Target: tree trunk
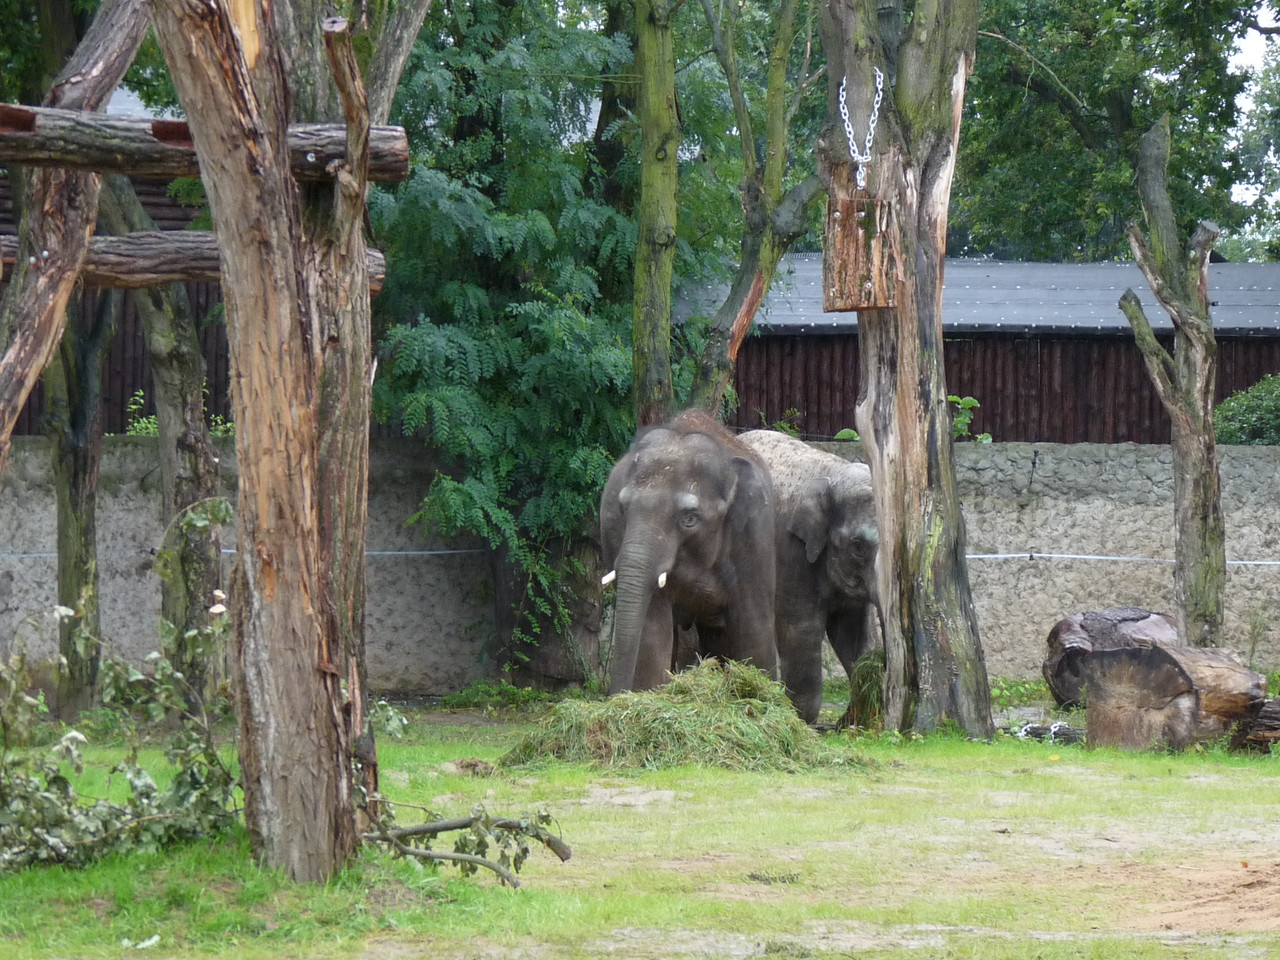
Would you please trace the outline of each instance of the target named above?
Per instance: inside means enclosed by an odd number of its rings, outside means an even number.
[[[141,178],[169,179],[199,175],[199,166],[187,121],[86,115],[76,110],[18,106],[0,104],[0,159],[36,167],[55,167],[105,173],[120,173]],[[295,177],[303,181],[331,180],[330,164],[342,159],[346,135],[341,123],[303,123],[291,125],[288,132],[289,162]],[[406,134],[402,128],[382,126],[370,130],[371,181],[401,182],[408,177],[410,159]]]
[[[894,293],[896,307],[864,310],[858,316],[863,385],[856,418],[872,472],[880,531],[877,577],[886,634],[885,719],[890,728],[929,730],[951,720],[973,736],[989,736],[992,731],[988,681],[967,574],[964,528],[956,487],[942,358],[941,292],[948,201],[955,160],[965,81],[972,67],[978,13],[977,0],[944,0],[916,5],[899,46],[887,48],[881,36],[877,5],[869,0],[841,3],[831,0],[824,7],[823,38],[828,57],[829,124],[818,147],[833,211],[848,199],[889,204],[888,243],[898,267],[885,283]],[[840,117],[839,90],[846,77],[846,100],[857,138],[863,137],[873,115],[879,120],[864,190],[855,186],[851,148],[866,149],[864,139],[851,145]],[[875,68],[882,70],[883,98],[877,114]],[[848,256],[850,251],[828,250],[826,256]],[[895,34],[900,14],[885,35]]]
[[[216,237],[212,232],[187,230],[183,231],[137,231],[121,236],[95,236],[90,238],[81,273],[81,282],[84,286],[136,289],[182,282],[221,282],[221,272]],[[380,292],[385,278],[385,259],[380,251],[368,250],[368,267],[371,295]],[[5,280],[16,259],[18,238],[0,234],[0,278]]]
[[[206,651],[198,639],[211,622],[209,609],[222,582],[220,523],[192,523],[188,512],[220,495],[217,452],[211,443],[204,409],[206,370],[197,321],[183,285],[152,286],[139,291],[135,300],[152,366],[153,399],[156,409],[163,499],[161,514],[167,529],[156,564],[161,576],[161,617],[172,627],[171,661],[187,680],[187,704],[193,710],[203,703],[208,679],[218,680],[224,651]],[[101,198],[101,220],[115,234],[154,230],[155,226],[139,201],[128,179],[119,175],[106,176]]]
[[[675,412],[670,363],[672,281],[676,240],[678,172],[676,163],[681,130],[676,106],[674,47],[671,21],[675,11],[668,0],[637,0],[635,11],[636,42],[635,69],[639,79],[638,112],[641,134],[641,183],[637,229],[633,323],[633,388],[637,427],[668,421]]]
[[[96,543],[96,496],[101,457],[102,367],[122,311],[122,293],[102,294],[91,316],[77,310],[44,377],[46,403],[45,428],[51,440],[52,470],[56,495],[58,603],[75,611],[75,615],[59,621],[59,651],[65,663],[59,674],[57,716],[68,723],[82,711],[94,705],[101,654],[101,632]]]
[[[735,44],[736,6],[715,6],[712,0],[703,0],[704,13],[712,30],[713,46],[724,72],[734,110],[745,170],[740,192],[744,216],[739,263],[727,297],[715,314],[692,386],[689,404],[716,416],[732,374],[738,352],[773,281],[779,261],[793,241],[807,230],[806,207],[821,192],[821,181],[814,175],[786,192],[782,185],[787,171],[789,126],[801,89],[789,101],[787,77],[799,0],[785,0],[778,13],[767,68],[763,156],[757,157],[752,118],[739,73]]]
[[[89,237],[95,225],[99,184],[95,174],[54,169],[35,169],[23,192],[23,214],[20,229],[21,239],[14,269],[0,305],[0,410],[0,475],[7,461],[13,427],[31,391],[55,351],[65,325],[67,304],[77,281]],[[129,66],[146,31],[147,17],[143,0],[105,0],[87,34],[47,95],[46,105],[87,112],[101,108]]]
[[[156,4],[152,8],[157,34],[191,127],[221,246],[239,467],[238,556],[232,587],[237,708],[246,823],[263,862],[299,880],[324,881],[343,864],[355,845],[349,756],[344,749],[339,686],[345,679],[333,659],[334,636],[326,632],[325,558],[319,551],[317,381],[324,343],[301,245],[299,198],[287,161],[285,72],[273,23],[258,4]]]
[[[215,2],[197,8],[155,3],[156,28],[192,128],[221,243],[240,464],[239,551],[235,586],[236,660],[246,821],[263,860],[299,879],[325,880],[341,865],[356,843],[352,758],[364,764],[365,788],[376,784],[376,755],[363,707],[364,560],[371,363],[367,261],[362,224],[368,157],[369,116],[345,21],[326,21],[322,30],[337,87],[315,74],[321,15],[306,2],[268,6]],[[348,123],[345,158],[330,165],[333,188],[308,188],[304,205],[289,170],[285,137],[290,102],[300,111],[327,110],[339,102]],[[388,77],[381,58],[400,63],[418,28],[389,5],[379,3],[366,11],[377,28],[399,33],[370,39],[375,75]],[[298,95],[290,98],[284,76],[293,77]],[[420,23],[427,4],[410,4]],[[301,57],[287,64],[284,49]]]
[[[1137,225],[1129,225],[1130,246],[1157,299],[1170,315],[1176,331],[1172,358],[1157,340],[1135,294],[1128,289],[1119,304],[1131,324],[1150,377],[1171,420],[1175,503],[1175,611],[1180,638],[1195,646],[1217,646],[1223,625],[1223,597],[1226,579],[1225,542],[1214,420],[1217,361],[1216,341],[1208,307],[1208,260],[1220,228],[1202,221],[1185,249],[1178,240],[1174,214],[1166,187],[1170,137],[1169,118],[1167,114],[1142,137],[1139,149],[1138,184],[1149,235],[1146,240]]]

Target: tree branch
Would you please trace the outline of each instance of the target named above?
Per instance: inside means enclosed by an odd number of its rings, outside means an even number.
[[[772,226],[774,231],[785,243],[805,233],[808,228],[806,213],[810,203],[823,191],[824,187],[820,178],[815,172],[788,190],[772,213]]]
[[[1162,402],[1167,406],[1173,398],[1175,369],[1173,358],[1159,342],[1137,296],[1131,289],[1127,289],[1120,299],[1118,304],[1133,329],[1136,343],[1146,362]]]
[[[754,180],[757,164],[750,112],[745,96],[739,72],[732,34],[734,12],[729,13],[729,29],[726,35],[725,25],[717,14],[712,0],[702,0],[702,7],[712,35],[712,47],[723,70],[734,109],[735,123],[738,129],[744,165],[744,180]],[[730,10],[737,9],[731,5]]]

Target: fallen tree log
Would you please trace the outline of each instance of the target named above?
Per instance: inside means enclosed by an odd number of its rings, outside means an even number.
[[[168,179],[199,176],[199,167],[189,128],[184,120],[117,117],[75,110],[0,104],[0,162]],[[330,164],[346,158],[346,125],[339,123],[325,124],[291,124],[287,130],[291,173],[301,181],[333,180]],[[369,128],[369,181],[400,182],[408,178],[410,161],[407,137],[402,126],[376,126]]]
[[[1238,739],[1239,745],[1271,753],[1273,745],[1280,741],[1280,700],[1272,699],[1264,703],[1253,723]]]
[[[1164,647],[1150,646],[1093,651],[1081,660],[1086,693],[1087,744],[1090,748],[1109,747],[1128,750],[1140,750],[1161,746],[1180,751],[1193,742],[1200,709],[1200,696],[1188,674]]]
[[[1082,662],[1084,657],[1096,651],[1155,645],[1169,647],[1179,645],[1176,627],[1169,617],[1140,608],[1118,607],[1076,614],[1059,621],[1048,634],[1048,653],[1042,665],[1042,673],[1058,705],[1069,708],[1080,706],[1085,683]]]
[[[220,282],[221,274],[216,235],[207,231],[155,231],[134,233],[121,236],[91,236],[80,279],[86,286],[125,289],[135,289],[175,282]],[[385,258],[380,251],[369,249],[367,253],[370,292],[375,294],[381,290],[385,277]],[[18,237],[0,235],[0,281],[6,281],[14,262],[18,245]]]
[[[1178,750],[1195,741],[1217,739],[1234,727],[1242,731],[1253,727],[1266,699],[1266,676],[1248,668],[1231,652],[1215,648],[1154,645],[1095,651],[1081,660],[1086,687],[1087,730],[1090,745],[1138,749],[1162,744]]]

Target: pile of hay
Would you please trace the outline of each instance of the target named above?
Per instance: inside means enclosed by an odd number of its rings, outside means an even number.
[[[806,766],[854,763],[853,754],[825,742],[799,718],[781,686],[753,666],[710,659],[675,676],[666,687],[641,693],[624,693],[601,702],[565,701],[557,705],[532,733],[499,761],[504,767],[551,759],[619,768],[650,768],[697,765],[743,770],[795,770]]]

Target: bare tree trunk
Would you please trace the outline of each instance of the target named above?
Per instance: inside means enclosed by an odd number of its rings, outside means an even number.
[[[633,388],[637,427],[665,421],[675,413],[670,363],[672,281],[676,238],[678,173],[676,161],[681,131],[676,106],[674,47],[671,22],[675,9],[668,0],[637,0],[635,8],[636,47],[635,62],[639,83],[638,112],[641,131],[641,186],[638,215],[633,320]]]
[[[333,636],[326,632],[325,559],[319,550],[317,384],[324,344],[301,244],[299,196],[287,163],[287,84],[274,24],[257,4],[155,2],[152,7],[156,30],[192,129],[221,247],[239,466],[238,556],[232,592],[240,751],[246,822],[263,861],[299,880],[323,881],[343,864],[355,845],[350,766],[340,718],[342,677],[333,659]]]
[[[902,6],[865,0],[827,0],[822,28],[828,63],[830,123],[818,147],[829,194],[827,258],[853,256],[852,243],[875,243],[888,253],[870,287],[890,291],[892,302],[859,313],[859,331],[863,370],[857,422],[872,471],[880,530],[877,576],[884,623],[886,652],[885,715],[888,727],[929,730],[951,720],[975,737],[992,732],[987,675],[966,568],[964,525],[957,494],[942,358],[941,292],[947,213],[965,82],[972,68],[978,13],[977,0],[936,0],[915,5],[910,23],[901,30]],[[855,184],[852,152],[866,150],[865,134],[874,115],[878,121],[864,189]],[[842,81],[854,136],[847,136],[839,105]],[[839,217],[853,207],[877,213],[875,217]],[[877,230],[859,232],[855,224],[872,224]]]
[[[13,427],[34,385],[54,353],[65,325],[67,304],[77,282],[88,241],[96,222],[99,181],[95,174],[49,168],[34,170],[23,192],[23,208],[18,255],[0,307],[0,413],[0,475],[7,461]],[[147,18],[143,0],[105,0],[84,39],[46,97],[45,105],[92,112],[104,105],[131,62],[146,30]]]
[[[51,440],[52,470],[56,494],[58,603],[75,611],[75,616],[62,619],[59,625],[59,651],[65,663],[59,674],[57,716],[67,722],[94,705],[101,654],[101,633],[96,531],[96,494],[101,459],[102,367],[122,311],[122,292],[104,292],[90,315],[76,309],[44,377],[46,404],[44,427]]]
[[[345,21],[326,21],[323,34],[337,86],[318,76],[310,48],[320,34],[316,11],[306,2],[270,6],[215,0],[201,4],[154,3],[157,32],[191,125],[222,248],[240,467],[239,550],[235,588],[236,662],[246,820],[263,859],[297,879],[324,880],[342,864],[356,843],[352,757],[376,774],[376,759],[363,710],[364,561],[371,356],[366,252],[361,218],[367,180],[369,117]],[[305,205],[289,171],[286,132],[290,102],[300,110],[326,110],[339,103],[348,122],[345,158],[329,165],[334,189],[309,191]],[[410,35],[389,36],[381,53],[398,57],[417,31],[377,3],[374,19]],[[290,99],[286,74],[297,83],[297,99]],[[420,23],[426,4],[413,5]],[[300,58],[287,63],[285,48]]]
[[[691,390],[690,404],[716,416],[732,374],[738,352],[773,281],[779,261],[793,241],[807,230],[806,210],[823,186],[815,175],[786,191],[782,185],[787,171],[789,127],[804,86],[789,94],[787,74],[800,0],[786,0],[779,9],[768,62],[762,155],[758,157],[752,115],[742,84],[735,45],[737,7],[703,0],[703,10],[712,31],[713,47],[726,77],[745,168],[740,192],[744,218],[738,267],[727,297],[716,312]],[[806,53],[803,76],[810,61]]]
[[[222,651],[205,651],[191,639],[210,624],[209,608],[214,602],[214,591],[222,585],[220,524],[185,524],[187,511],[220,495],[218,457],[210,438],[204,410],[206,370],[197,323],[184,287],[174,284],[140,289],[135,300],[151,363],[163,496],[161,516],[167,527],[158,560],[161,576],[161,617],[173,627],[172,662],[188,681],[188,704],[193,708],[202,703],[211,668],[216,680]],[[119,175],[106,176],[101,197],[102,222],[116,235],[156,229],[127,178]]]
[[[1171,419],[1175,504],[1175,613],[1180,639],[1193,646],[1217,646],[1223,623],[1223,598],[1226,578],[1225,541],[1214,419],[1217,349],[1208,302],[1208,263],[1213,244],[1220,231],[1216,224],[1201,222],[1185,249],[1178,239],[1176,223],[1166,184],[1170,137],[1169,118],[1167,114],[1142,137],[1139,150],[1138,184],[1149,235],[1145,240],[1139,226],[1130,224],[1129,239],[1136,259],[1154,293],[1173,321],[1176,338],[1172,357],[1157,340],[1134,292],[1127,289],[1119,304],[1131,324],[1150,377]]]

